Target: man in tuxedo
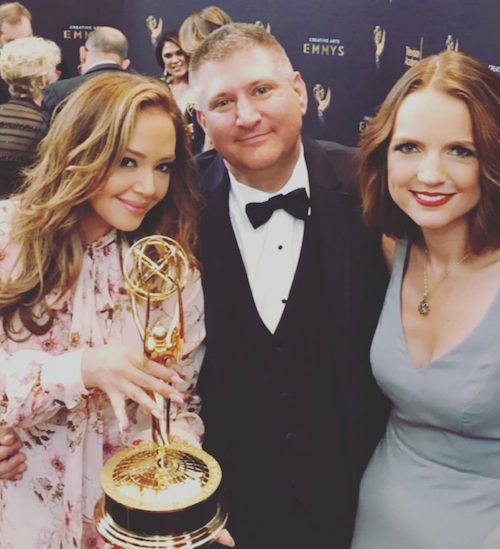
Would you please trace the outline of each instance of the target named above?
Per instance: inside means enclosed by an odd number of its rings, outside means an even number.
[[[293,70],[286,53],[273,36],[259,26],[239,23],[225,26],[209,36],[191,57],[190,80],[197,101],[198,119],[216,149],[199,158],[200,183],[207,204],[200,228],[200,256],[206,308],[207,352],[199,383],[206,426],[205,448],[220,461],[229,512],[228,527],[239,549],[349,548],[360,476],[384,428],[388,408],[372,377],[369,365],[369,347],[385,291],[386,273],[380,251],[379,236],[366,230],[361,223],[355,189],[354,150],[333,143],[326,147],[301,136],[302,118],[307,108],[307,89],[299,73]]]
[[[48,86],[45,90],[42,103],[43,131],[47,133],[54,111],[64,98],[78,86],[90,78],[108,71],[120,71],[125,70],[130,66],[130,61],[127,57],[128,53],[128,41],[124,34],[116,28],[104,26],[100,26],[90,32],[84,46],[79,48],[80,70],[81,74],[72,78],[60,80]]]

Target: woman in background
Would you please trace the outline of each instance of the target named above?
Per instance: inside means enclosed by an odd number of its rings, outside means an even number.
[[[190,90],[188,72],[189,58],[181,47],[177,31],[169,31],[161,36],[158,41],[155,52],[157,60],[164,73],[160,79],[168,85],[176,101],[179,108],[184,115],[189,132],[191,136],[193,153],[197,153],[202,151],[204,147],[205,135],[196,118],[194,99]]]
[[[152,390],[174,401],[173,435],[198,445],[203,431],[194,390],[203,353],[200,344],[204,338],[202,291],[193,251],[197,242],[198,196],[191,181],[189,141],[181,114],[165,85],[153,79],[120,72],[95,77],[81,85],[67,101],[41,145],[39,162],[27,171],[27,183],[16,198],[0,202],[0,316],[0,427],[12,428],[23,444],[27,470],[11,472],[18,479],[0,483],[0,546],[4,549],[105,547],[93,529],[93,508],[100,495],[99,474],[105,460],[150,428],[151,416],[162,414],[151,395]],[[185,344],[180,364],[159,364],[145,357],[123,277],[123,259],[132,241],[151,234],[165,234],[179,241],[191,259],[191,276],[183,292],[185,327]],[[168,326],[174,314],[176,298],[172,296],[150,311],[150,324],[158,320]]]
[[[372,364],[375,376],[393,404],[386,433],[375,452],[362,481],[353,549],[491,549],[500,547],[500,125],[500,76],[478,61],[462,53],[448,51],[420,61],[398,81],[362,135],[360,146],[360,170],[365,219],[370,225],[384,230],[384,252],[393,274],[372,346]]]
[[[37,145],[43,136],[40,130],[42,124],[41,103],[44,89],[58,78],[56,68],[62,59],[59,47],[54,42],[38,37],[28,37],[14,40],[4,45],[0,58],[0,76],[8,84],[11,98],[8,102],[0,105],[0,197],[6,197],[17,190],[23,180],[22,169],[32,164],[35,158]]]

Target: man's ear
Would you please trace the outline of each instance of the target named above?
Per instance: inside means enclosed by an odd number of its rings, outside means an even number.
[[[80,65],[81,65],[85,64],[87,57],[88,51],[85,46],[80,46],[79,51],[79,55]]]
[[[119,64],[119,65],[123,70],[127,70],[129,67],[131,62],[129,58],[122,60]]]
[[[206,134],[206,123],[205,118],[202,112],[198,110],[196,110],[196,117],[198,122]]]
[[[299,102],[302,114],[305,115],[307,109],[308,101],[307,88],[305,83],[301,75],[298,71],[294,71],[292,82],[292,86],[299,99]]]

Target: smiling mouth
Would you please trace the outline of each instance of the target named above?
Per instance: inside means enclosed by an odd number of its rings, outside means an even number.
[[[265,132],[261,133],[249,136],[241,137],[243,138],[238,139],[239,142],[246,143],[251,143],[260,141],[266,138],[271,132]]]
[[[136,214],[140,214],[141,215],[148,211],[149,207],[149,204],[138,203],[133,201],[126,200],[121,198],[117,198],[127,209]]]
[[[435,193],[411,191],[417,202],[422,205],[431,207],[435,206],[439,206],[444,204],[450,201],[454,194]]]

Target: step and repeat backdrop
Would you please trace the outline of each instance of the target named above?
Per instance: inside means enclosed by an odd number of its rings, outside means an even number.
[[[216,3],[231,15],[235,21],[258,23],[274,34],[286,49],[296,69],[300,71],[307,84],[310,102],[305,121],[305,130],[311,137],[354,145],[362,128],[398,77],[410,66],[423,57],[447,49],[460,50],[472,54],[488,64],[493,71],[500,71],[500,0],[224,0]],[[129,39],[132,66],[135,71],[154,76],[161,74],[155,59],[151,31],[159,26],[165,31],[178,27],[186,15],[211,3],[194,0],[24,0],[23,4],[32,12],[35,33],[56,41],[63,50],[65,76],[77,75],[78,49],[95,26],[108,25],[121,29]]]

